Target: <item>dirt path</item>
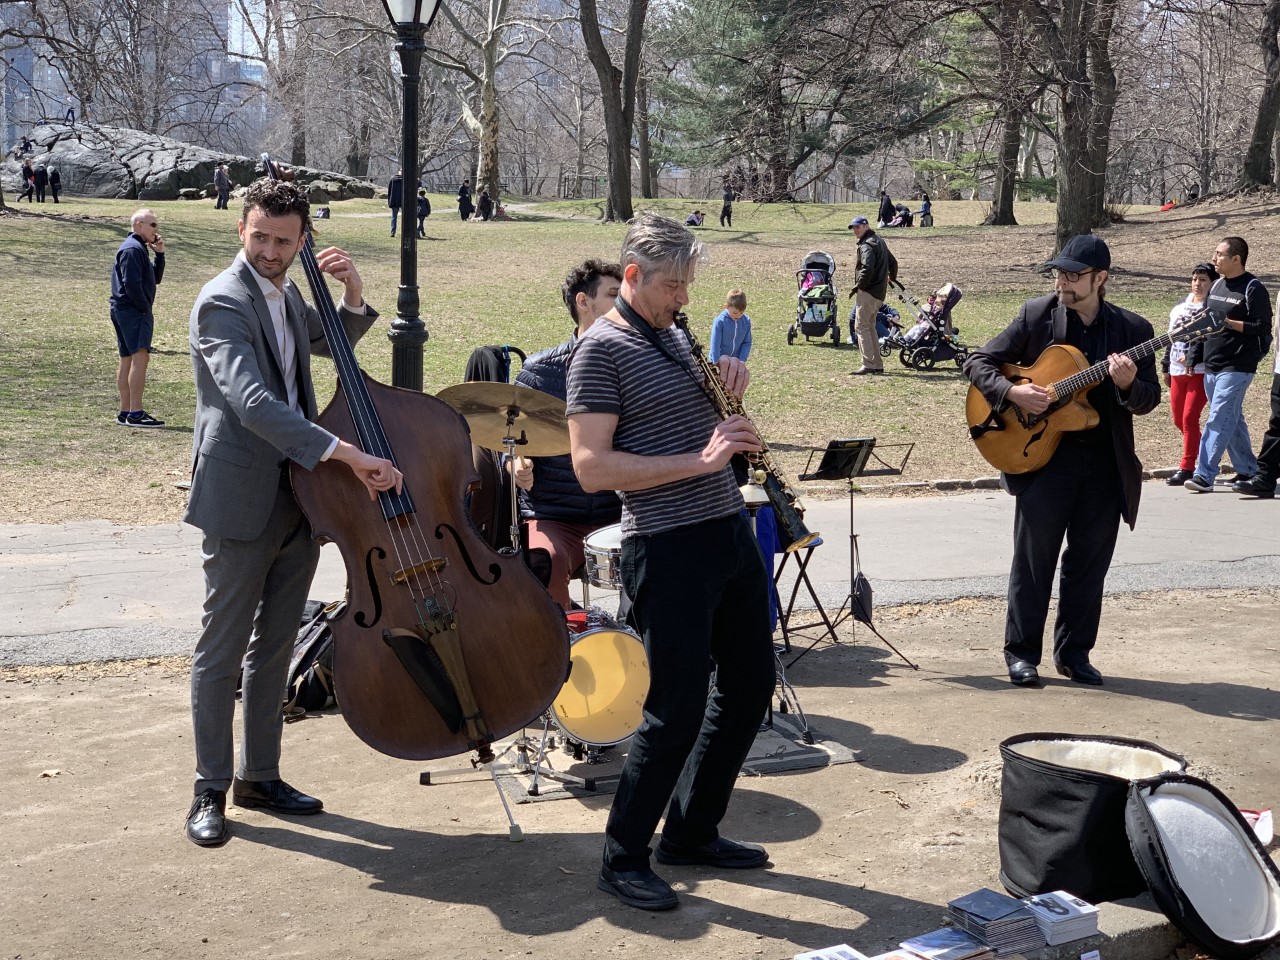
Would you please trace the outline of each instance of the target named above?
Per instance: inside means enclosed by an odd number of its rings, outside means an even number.
[[[1186,756],[1242,806],[1275,806],[1280,764],[1274,721],[1280,717],[1280,672],[1273,621],[1279,592],[1158,595],[1108,599],[1096,661],[1109,680],[1102,690],[1053,681],[1043,690],[1012,689],[998,671],[1002,604],[976,601],[885,611],[877,626],[923,668],[912,673],[863,629],[855,642],[816,650],[790,672],[817,734],[853,748],[858,763],[740,781],[725,832],[768,844],[774,866],[730,877],[699,869],[665,869],[683,896],[680,910],[656,917],[625,908],[593,889],[608,798],[546,802],[515,808],[527,839],[511,844],[496,793],[488,779],[419,787],[419,770],[465,766],[460,758],[428,764],[393,761],[359,744],[337,714],[286,726],[285,775],[327,802],[324,816],[296,821],[232,808],[233,840],[221,850],[198,850],[181,835],[191,773],[187,680],[183,662],[0,674],[0,838],[0,955],[28,960],[77,957],[538,958],[787,958],[800,949],[848,942],[871,955],[938,924],[944,901],[997,880],[998,741],[1031,729],[1105,733],[1149,739]]]

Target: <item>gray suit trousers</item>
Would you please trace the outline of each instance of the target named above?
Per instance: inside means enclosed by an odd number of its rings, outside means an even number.
[[[280,487],[266,529],[254,541],[204,536],[202,553],[206,592],[201,634],[193,654],[191,695],[196,754],[196,794],[206,789],[229,790],[233,772],[243,780],[262,781],[280,778],[279,763],[283,719],[282,708],[289,664],[301,617],[321,550],[290,491]],[[240,764],[235,768],[233,733],[236,682],[244,662]]]

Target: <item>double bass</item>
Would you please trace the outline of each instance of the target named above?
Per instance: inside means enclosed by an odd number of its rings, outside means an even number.
[[[464,498],[479,478],[473,466],[469,429],[457,411],[435,397],[378,383],[361,370],[321,272],[309,233],[299,254],[339,376],[335,395],[316,421],[325,429],[372,455],[393,461],[404,475],[402,492],[385,491],[372,502],[362,482],[343,464],[325,460],[310,472],[293,463],[290,474],[295,496],[318,541],[337,544],[349,579],[346,610],[333,621],[335,692],[345,720],[362,740],[383,754],[420,761],[477,750],[480,763],[493,759],[491,744],[530,723],[547,710],[569,674],[569,637],[564,615],[518,554],[499,554],[483,540],[470,521]],[[281,177],[265,154],[263,164],[273,180]]]

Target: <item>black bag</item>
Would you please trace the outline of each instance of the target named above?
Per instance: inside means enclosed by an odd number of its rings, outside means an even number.
[[[1003,766],[999,828],[1000,878],[1004,886],[1020,898],[1063,889],[1094,904],[1142,894],[1147,885],[1132,854],[1124,822],[1130,781],[1186,769],[1186,760],[1151,743],[1125,738],[1052,733],[1029,733],[1009,738],[1000,744]]]
[[[337,601],[326,605],[318,601],[308,601],[291,657],[284,711],[286,722],[304,718],[309,711],[323,710],[336,704],[333,680],[333,636],[330,621],[345,608],[345,601]]]

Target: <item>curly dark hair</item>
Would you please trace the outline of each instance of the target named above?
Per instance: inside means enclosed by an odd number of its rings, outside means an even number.
[[[570,316],[576,324],[578,320],[575,311],[576,294],[583,292],[590,298],[596,296],[602,278],[608,276],[621,282],[623,278],[621,264],[607,262],[597,259],[589,259],[570,270],[562,286],[562,296]]]
[[[247,222],[248,213],[255,207],[259,208],[266,214],[271,217],[297,214],[302,218],[304,231],[309,232],[312,228],[309,201],[303,189],[291,182],[279,181],[264,177],[253,182],[247,189],[244,199],[242,222]]]

